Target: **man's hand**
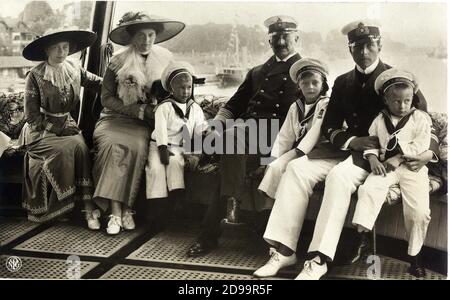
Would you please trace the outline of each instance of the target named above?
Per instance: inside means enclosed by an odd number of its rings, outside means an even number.
[[[155,106],[151,104],[147,104],[144,110],[144,120],[149,121],[153,121],[154,119],[154,110]]]
[[[259,179],[263,177],[266,171],[267,167],[265,166],[259,166],[257,169],[249,173],[248,177],[254,179]]]
[[[406,162],[405,163],[408,169],[412,171],[417,172],[430,161],[433,157],[433,153],[431,150],[427,150],[427,151],[415,156],[404,155],[403,157]]]
[[[370,164],[371,170],[374,175],[379,175],[386,176],[386,170],[384,166],[379,160],[377,156],[373,155],[369,155],[368,158]]]
[[[383,164],[385,168],[388,173],[398,168],[403,161],[404,163],[404,159],[403,159],[401,154],[396,155],[386,160]]]
[[[80,129],[76,127],[66,127],[57,135],[60,136],[68,136],[77,135],[80,131]]]
[[[365,150],[372,149],[378,149],[380,146],[378,137],[374,136],[368,136],[366,137],[357,137],[351,140],[349,147],[352,150],[359,151],[361,152]]]
[[[171,156],[175,155],[170,151],[166,145],[162,145],[158,146],[158,149],[160,160],[163,165],[167,165],[169,164],[170,156]]]

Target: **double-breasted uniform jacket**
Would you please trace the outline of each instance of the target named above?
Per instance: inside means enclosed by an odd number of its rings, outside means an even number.
[[[289,75],[289,70],[293,63],[302,58],[298,53],[291,57],[285,62],[277,62],[274,55],[268,61],[261,65],[252,68],[248,73],[244,81],[240,86],[237,91],[230,99],[225,106],[220,109],[215,119],[223,121],[227,119],[235,119],[240,118],[245,120],[250,119],[278,119],[280,127],[285,119],[290,106],[299,96],[296,84],[291,81]]]
[[[307,155],[310,158],[321,158],[340,157],[344,158],[352,154],[354,160],[354,164],[367,169],[367,162],[362,157],[362,152],[346,151],[341,150],[349,139],[354,136],[357,137],[369,136],[368,130],[372,122],[375,118],[385,106],[381,95],[376,94],[374,87],[374,83],[379,74],[392,67],[380,61],[374,71],[370,75],[363,75],[355,68],[351,71],[336,78],[332,91],[329,104],[322,125],[322,132],[331,143],[332,147],[317,148]],[[427,112],[427,104],[423,94],[419,91],[414,95],[413,105],[417,108]],[[438,152],[437,143],[432,139],[430,148],[436,155]],[[347,126],[344,128],[344,120]]]

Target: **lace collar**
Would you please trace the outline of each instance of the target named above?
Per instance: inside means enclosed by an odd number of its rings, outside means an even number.
[[[45,64],[43,79],[52,83],[56,87],[60,90],[64,90],[68,88],[72,82],[76,79],[77,74],[76,69],[74,63],[66,59],[64,62],[58,65],[54,66],[50,65],[47,61]]]

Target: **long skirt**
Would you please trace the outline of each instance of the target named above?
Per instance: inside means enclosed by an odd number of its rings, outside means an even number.
[[[97,124],[93,136],[95,156],[94,155],[93,178],[96,186],[94,194],[94,201],[103,211],[107,211],[110,200],[121,202],[128,208],[132,207],[137,195],[147,160],[148,154],[148,147],[150,139],[150,128],[148,124],[140,120],[124,117],[104,117]]]
[[[43,222],[48,221],[64,214],[73,209],[77,200],[92,200],[93,184],[91,177],[91,166],[89,156],[89,151],[81,134],[71,136],[53,136],[44,138],[33,144],[28,145],[24,161],[24,173],[23,206],[28,212],[28,219],[37,222]]]

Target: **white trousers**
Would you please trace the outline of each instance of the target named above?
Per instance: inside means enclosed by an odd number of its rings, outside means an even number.
[[[338,164],[340,160],[334,159],[310,159],[306,156],[292,160],[288,163],[285,172],[282,176],[277,190],[275,194],[275,202],[263,237],[268,243],[273,244],[277,242],[281,243],[293,250],[296,250],[299,237],[309,202],[309,198],[313,191],[314,186],[319,182],[323,181],[332,168]]]
[[[258,190],[262,191],[268,196],[273,199],[275,198],[275,194],[279,185],[281,178],[285,171],[289,162],[296,158],[296,152],[294,148],[279,157],[267,166],[265,174],[258,188]]]
[[[364,181],[367,177],[369,173],[363,169],[353,164],[353,160],[351,156],[345,160],[336,165],[329,173],[326,177],[324,195],[320,210],[317,218],[313,236],[308,252],[319,252],[327,256],[333,261],[336,249],[345,221],[351,200],[351,196]]]
[[[174,154],[174,156],[170,156],[168,165],[166,166],[161,163],[158,149],[155,142],[151,141],[150,145],[149,158],[145,168],[146,176],[146,193],[147,199],[162,198],[168,197],[168,192],[177,189],[185,189],[184,176],[184,168],[185,162],[182,153],[176,149],[169,148]]]
[[[411,171],[403,165],[384,176],[370,174],[365,182],[358,190],[358,200],[352,222],[371,230],[384,203],[390,186],[394,184],[399,184],[402,196],[405,227],[409,244],[408,250],[408,254],[414,256],[418,254],[421,249],[425,239],[428,226],[431,218],[429,204],[429,185],[428,170],[425,166],[418,172]]]

